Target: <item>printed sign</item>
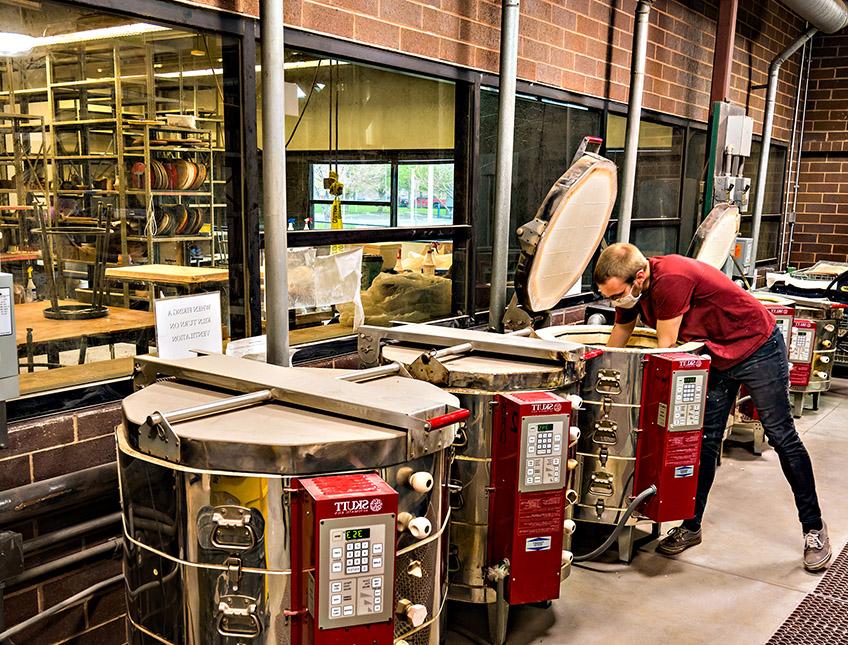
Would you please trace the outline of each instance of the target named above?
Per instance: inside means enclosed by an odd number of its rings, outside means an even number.
[[[694,465],[688,465],[686,466],[679,466],[674,469],[674,478],[685,478],[690,477],[694,475]]]
[[[527,538],[525,544],[525,551],[541,551],[550,550],[551,546],[551,536],[543,536],[541,537]]]
[[[8,287],[0,288],[0,336],[12,335],[13,313],[12,289]]]
[[[159,357],[170,359],[184,358],[195,356],[197,351],[221,353],[223,349],[221,325],[221,297],[218,291],[194,295],[156,300],[154,308],[155,316],[156,343]]]

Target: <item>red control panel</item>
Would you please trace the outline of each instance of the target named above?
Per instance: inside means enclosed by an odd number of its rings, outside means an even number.
[[[790,386],[805,386],[809,384],[812,371],[813,356],[815,347],[816,325],[814,320],[796,318],[793,322],[791,339],[789,351],[789,361],[791,365],[790,374]]]
[[[657,487],[657,493],[645,501],[639,510],[641,514],[657,522],[687,519],[693,516],[698,476],[702,435],[710,361],[709,357],[685,353],[646,354],[641,401],[641,430],[638,436],[633,490],[635,495],[653,484]]]
[[[295,490],[292,506],[292,572],[292,604],[302,608],[293,612],[293,642],[320,645],[388,645],[393,644],[395,539],[398,493],[375,473],[356,473],[302,479],[292,483]]]
[[[492,465],[489,520],[488,561],[494,566],[508,558],[510,565],[510,575],[506,587],[506,596],[510,604],[522,604],[559,598],[566,486],[571,403],[549,391],[497,395],[493,426]]]
[[[765,302],[762,302],[766,309],[774,315],[777,327],[779,328],[783,336],[786,347],[790,347],[791,338],[794,316],[794,308]]]

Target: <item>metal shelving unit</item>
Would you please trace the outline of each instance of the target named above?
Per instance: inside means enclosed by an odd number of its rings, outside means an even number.
[[[187,244],[197,242],[208,242],[210,246],[210,256],[215,257],[215,222],[214,203],[215,151],[211,131],[155,124],[146,122],[135,126],[129,124],[122,136],[142,139],[142,146],[125,146],[124,150],[139,151],[145,167],[143,188],[126,188],[126,194],[142,198],[146,207],[145,235],[127,235],[127,241],[146,241],[149,261],[155,263],[160,262],[158,244],[179,244],[180,264],[190,264],[185,259]],[[182,158],[207,166],[207,175],[202,185],[196,190],[164,189],[153,189],[153,173],[151,168],[153,160],[165,162]],[[188,208],[209,208],[202,224],[204,234],[178,235],[158,235],[155,227],[161,207],[182,205]],[[202,145],[184,146],[164,146],[151,144],[161,138],[160,134],[181,139],[193,138],[202,140]],[[197,203],[198,198],[204,202]]]
[[[36,198],[34,190],[22,190],[17,186],[0,187],[0,206],[35,203],[58,207],[63,204],[85,213],[94,213],[98,205],[111,206],[117,221],[117,260],[113,252],[109,265],[129,265],[146,253],[145,262],[155,262],[165,254],[169,262],[190,264],[189,245],[198,245],[204,266],[226,263],[225,231],[218,230],[225,224],[224,182],[218,179],[223,163],[223,125],[219,82],[215,80],[182,75],[196,67],[197,60],[185,55],[173,41],[187,36],[177,32],[145,41],[80,43],[50,47],[41,58],[25,63],[8,58],[0,73],[0,110],[9,111],[0,118],[0,132],[9,119],[17,119],[15,129],[23,138],[40,136],[44,144],[37,154],[25,146],[0,150],[0,180],[5,176],[4,165],[39,163],[44,177],[43,196]],[[136,189],[130,185],[129,167],[139,160],[149,168],[151,160],[165,157],[190,159],[208,165],[208,178],[199,191]],[[169,203],[207,209],[203,222],[203,234],[179,236],[152,236],[149,223],[154,208]],[[198,129],[176,128],[165,125],[137,125],[138,120],[163,120],[168,114],[190,114],[196,118]],[[204,138],[204,147],[149,145],[163,130],[180,137]],[[0,210],[3,228],[11,228],[12,219],[20,237],[33,227],[22,210],[9,217]],[[69,278],[78,278],[87,261],[69,258],[63,270]],[[132,296],[128,285],[123,285],[124,305],[129,306]],[[166,244],[177,245],[168,255],[163,253]],[[129,136],[141,133],[141,141],[135,144]],[[143,217],[140,227],[133,226]]]

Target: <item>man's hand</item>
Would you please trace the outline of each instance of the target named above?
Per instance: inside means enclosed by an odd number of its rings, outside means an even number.
[[[637,320],[635,319],[628,323],[616,323],[611,332],[607,343],[607,347],[620,348],[626,347],[629,340],[636,325]]]
[[[657,348],[671,348],[676,346],[678,338],[679,331],[683,316],[682,315],[671,319],[657,321],[656,329],[657,333]]]

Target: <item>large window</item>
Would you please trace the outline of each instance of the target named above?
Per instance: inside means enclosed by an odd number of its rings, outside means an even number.
[[[241,223],[240,178],[234,168],[242,157],[241,134],[241,106],[225,97],[240,96],[237,40],[49,2],[16,2],[0,4],[2,31],[33,37],[30,46],[0,59],[0,269],[14,276],[18,350],[24,392],[40,389],[40,372],[50,369],[53,387],[131,373],[131,356],[155,345],[153,300],[199,290],[220,292],[225,338],[230,334],[230,233]],[[90,315],[78,320],[82,308]]]
[[[453,223],[454,193],[454,165],[452,161],[402,161],[396,156],[389,161],[350,162],[337,165],[326,163],[311,163],[312,186],[311,209],[315,229],[331,229],[331,208],[334,199],[326,186],[330,171],[335,170],[345,187],[341,204],[343,228],[376,228],[394,226],[448,225]]]
[[[310,268],[296,264],[305,257],[316,266],[325,266],[333,255],[361,252],[361,294],[365,323],[388,324],[394,321],[424,321],[449,316],[456,311],[454,255],[457,251],[453,237],[438,230],[456,223],[455,185],[456,165],[456,83],[293,49],[286,50],[287,219],[291,246],[298,246],[290,255],[290,274],[311,280]],[[295,309],[290,317],[293,343],[351,334],[354,319],[349,290],[332,297],[303,298],[303,285],[289,281]],[[395,237],[384,230],[397,227],[407,230]],[[409,229],[425,229],[428,237],[417,237]],[[261,86],[257,103],[261,123]],[[337,197],[340,209],[334,214],[333,205]],[[260,151],[264,141],[259,131]],[[300,247],[306,239],[310,248]]]
[[[768,171],[757,255],[758,262],[766,262],[776,260],[778,255],[778,249],[785,185],[785,178],[787,150],[785,146],[771,142]],[[754,206],[754,196],[757,190],[761,142],[755,140],[752,144],[751,156],[746,162],[744,168],[745,175],[751,178],[750,201],[748,212],[743,215],[740,231],[741,236],[750,236],[752,231],[752,214]]]
[[[679,252],[680,248],[681,206],[680,202],[684,155],[685,127],[662,124],[643,119],[641,123],[636,169],[636,179],[631,227],[631,240],[648,256]],[[620,179],[623,168],[626,121],[626,117],[609,114],[607,122],[606,155],[618,165]],[[617,202],[613,217],[617,219],[620,206]]]
[[[543,199],[553,184],[567,169],[583,137],[600,135],[601,115],[599,111],[575,105],[523,96],[516,99],[511,207],[509,268],[511,280],[519,250],[515,229],[532,219]],[[496,153],[497,145],[498,92],[485,89],[481,93],[480,108],[479,166],[480,184],[477,193],[477,210],[475,218],[475,237],[477,245],[477,286],[474,300],[478,311],[488,307],[489,286],[491,271],[492,224],[494,213]],[[587,273],[580,288],[590,289],[591,277]]]

